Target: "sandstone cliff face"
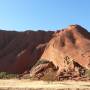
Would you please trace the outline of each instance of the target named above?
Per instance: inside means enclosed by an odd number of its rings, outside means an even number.
[[[74,68],[73,62],[71,61],[74,61],[81,65],[81,66],[86,68],[89,69],[90,67],[90,33],[82,27],[78,25],[71,25],[67,28],[59,31],[47,31],[49,32],[41,31],[28,31],[24,32],[6,31],[0,31],[0,71],[3,71],[15,73],[22,73],[27,70],[30,70],[40,58],[40,60],[45,60],[53,63],[53,65],[57,68],[58,66],[58,71],[60,71],[64,69]],[[70,62],[69,64],[68,66],[67,62]],[[68,60],[69,58],[69,61]]]
[[[90,33],[80,26],[78,25],[72,25],[67,28],[59,31],[55,33],[53,37],[49,42],[46,48],[45,49],[43,54],[41,58],[44,59],[48,60],[53,62],[56,67],[59,67],[60,70],[65,68],[69,68],[67,65],[66,67],[65,60],[69,58],[72,61],[74,61],[78,63],[82,66],[88,69],[89,67],[90,69]],[[74,68],[73,64],[72,66],[71,64],[71,68]]]

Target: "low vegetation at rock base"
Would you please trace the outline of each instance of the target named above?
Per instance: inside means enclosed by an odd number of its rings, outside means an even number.
[[[0,72],[0,79],[6,79],[17,78],[17,74],[13,74],[5,72]]]
[[[49,61],[44,59],[40,59],[42,60],[38,60],[36,64],[33,66],[35,67],[41,64],[45,64],[50,62]]]
[[[90,69],[85,71],[87,72],[85,73],[87,77],[88,76],[90,79]]]

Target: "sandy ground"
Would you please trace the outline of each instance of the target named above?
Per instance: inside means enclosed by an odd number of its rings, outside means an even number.
[[[55,90],[59,90],[63,89],[64,90],[66,88],[74,88],[72,89],[76,88],[80,88],[80,89],[84,88],[84,90],[90,90],[90,82],[85,82],[81,81],[77,82],[73,81],[67,81],[59,82],[61,81],[57,82],[53,82],[39,81],[24,80],[22,80],[11,79],[9,80],[0,80],[0,90],[5,90],[3,89],[7,90],[4,88],[8,88],[6,89],[11,90],[13,89],[13,90],[17,90],[20,89],[21,90],[20,88],[23,88],[25,90],[32,90],[29,88],[33,88],[33,90],[36,89],[41,90],[43,88],[45,90],[49,89],[47,90],[53,90],[51,89]],[[16,89],[14,88],[18,88],[18,89]],[[10,89],[11,87],[12,89]]]

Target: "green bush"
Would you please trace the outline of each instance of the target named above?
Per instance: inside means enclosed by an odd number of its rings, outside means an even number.
[[[17,74],[13,74],[5,72],[0,72],[0,79],[5,79],[16,78],[17,76]]]

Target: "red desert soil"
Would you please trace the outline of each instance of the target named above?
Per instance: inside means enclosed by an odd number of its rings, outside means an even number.
[[[90,69],[90,34],[87,30],[82,27],[78,25],[70,25],[69,27],[61,30],[55,31],[27,31],[23,32],[9,31],[0,30],[0,71],[14,73],[22,73],[26,71],[30,71],[30,70],[36,74],[46,70],[47,68],[52,67],[52,68],[57,70],[56,73],[56,75],[62,74],[60,73],[64,71],[66,72],[73,71],[80,71],[79,68],[82,71],[83,68],[88,69]],[[43,64],[37,66],[35,70],[31,70],[32,68],[39,60],[42,61],[47,61],[47,63]],[[49,62],[51,63],[48,63]]]

